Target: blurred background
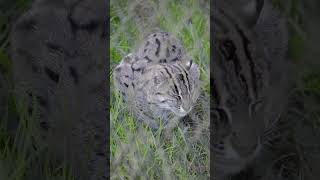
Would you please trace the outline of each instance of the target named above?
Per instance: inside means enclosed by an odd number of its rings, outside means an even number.
[[[208,98],[209,88],[210,37],[209,26],[209,0],[110,0],[110,62],[111,72],[124,56],[135,49],[143,40],[146,35],[159,29],[170,32],[182,41],[184,46],[200,67],[203,94],[197,110],[203,115],[196,124],[181,123],[170,136],[164,137],[161,129],[154,134],[146,127],[140,125],[126,109],[120,95],[114,91],[112,73],[109,77],[111,83],[110,88],[111,92],[110,123],[111,127],[110,140],[111,164],[111,179],[129,179],[133,178],[146,179],[209,179],[209,159],[208,104],[203,99]],[[319,135],[320,121],[320,52],[318,43],[320,39],[320,0],[271,0],[287,17],[290,32],[289,51],[289,56],[293,64],[293,78],[295,82],[291,97],[292,106],[289,117],[299,125],[291,130],[302,157],[306,160],[305,179],[311,179],[312,175],[319,177],[316,171],[310,172],[310,167],[318,167],[320,147]],[[34,168],[40,169],[42,173],[38,176],[42,179],[73,179],[67,168],[62,164],[58,166],[51,165],[47,159],[38,159],[37,154],[40,150],[35,150],[33,143],[35,136],[33,132],[34,125],[28,121],[19,124],[18,132],[13,135],[10,124],[16,117],[18,111],[15,102],[15,98],[12,94],[13,85],[11,75],[11,67],[10,54],[8,50],[10,46],[8,38],[12,25],[18,17],[30,7],[32,0],[0,0],[0,179],[27,179]]]

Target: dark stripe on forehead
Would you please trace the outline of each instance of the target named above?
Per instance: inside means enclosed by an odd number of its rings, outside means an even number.
[[[180,91],[179,91],[177,86],[176,85],[174,81],[173,80],[173,85],[175,90],[178,95]]]
[[[170,66],[170,68],[175,68],[177,70],[176,74],[175,79],[177,79],[177,83],[179,86],[181,90],[182,94],[183,95],[188,94],[188,88],[186,84],[187,79],[186,81],[185,76],[185,75],[183,70],[178,67],[180,66],[178,66],[174,64],[175,65]]]
[[[188,76],[188,72],[180,65],[182,64],[178,64],[177,63],[176,68],[179,69],[179,73],[180,71],[183,75],[184,76],[182,77],[186,79],[182,79],[183,82],[188,92],[190,93],[191,89],[190,91],[190,82]]]
[[[172,78],[172,75],[166,67],[164,67],[165,71],[166,71],[170,78]]]
[[[191,91],[190,87],[192,87],[190,85],[190,81],[188,76],[188,72],[179,64],[180,68],[181,67],[185,74],[186,79],[187,79],[189,90],[190,93]]]
[[[214,15],[214,23],[216,27],[216,34],[220,34],[217,37],[223,41],[230,40],[238,50],[236,52],[235,57],[231,59],[235,67],[234,71],[238,77],[237,82],[240,86],[244,87],[246,93],[252,94],[253,96],[257,96],[258,87],[257,83],[259,80],[256,74],[257,73],[255,67],[257,62],[254,61],[255,53],[250,51],[249,45],[253,43],[250,40],[251,35],[249,30],[242,23],[229,13],[223,9],[217,9],[213,11]],[[254,47],[256,45],[251,45]],[[247,87],[252,87],[250,89]]]
[[[164,67],[164,68],[166,72],[169,76],[173,83],[175,93],[179,94],[179,91],[177,86],[174,80],[172,75],[169,71],[167,67],[170,67],[168,66],[166,67]]]

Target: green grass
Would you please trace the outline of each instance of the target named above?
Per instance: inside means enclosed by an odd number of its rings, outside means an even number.
[[[158,131],[154,132],[142,123],[135,120],[135,119],[126,108],[126,106],[118,92],[114,90],[114,86],[112,82],[111,87],[111,141],[110,145],[111,155],[111,179],[160,179],[161,176],[164,179],[209,179],[209,142],[208,119],[203,119],[204,123],[198,122],[200,128],[196,131],[201,134],[195,138],[191,128],[180,123],[172,132],[168,132],[161,127]],[[200,7],[196,0],[178,1],[170,1],[166,0],[159,3],[152,1],[144,1],[143,5],[136,1],[121,1],[111,0],[111,47],[110,51],[111,55],[111,70],[117,65],[126,54],[135,50],[142,41],[144,37],[157,28],[168,32],[180,39],[189,53],[200,67],[201,71],[202,91],[209,94],[209,62],[210,54],[209,11],[206,11]],[[142,18],[137,16],[137,9],[143,9],[146,14],[141,14]],[[109,81],[113,82],[112,74]],[[153,12],[148,14],[148,10]]]
[[[157,132],[153,132],[143,124],[135,121],[134,117],[128,112],[120,96],[114,89],[114,86],[111,82],[111,107],[110,111],[111,139],[110,145],[111,157],[111,179],[172,179],[209,179],[209,134],[207,128],[208,124],[206,120],[198,124],[200,128],[195,131],[181,124],[170,133],[161,128]],[[180,38],[190,54],[201,69],[202,91],[209,93],[209,55],[210,50],[209,37],[209,11],[205,10],[202,3],[206,0],[165,0],[149,1],[135,8],[135,4],[139,0],[111,0],[110,16],[111,28],[110,50],[111,60],[110,64],[112,70],[125,55],[134,50],[153,27],[158,27],[171,33]],[[46,154],[46,147],[34,146],[34,142],[38,141],[37,128],[35,117],[26,115],[24,106],[19,104],[12,94],[13,83],[11,76],[11,64],[8,51],[9,44],[8,37],[10,26],[9,17],[20,14],[30,6],[30,0],[0,1],[0,68],[1,74],[10,86],[9,92],[11,93],[7,101],[8,107],[5,114],[0,114],[0,179],[17,180],[33,179],[56,180],[72,180],[73,178],[68,168],[64,164],[54,165]],[[287,8],[281,0],[272,0],[287,14],[291,31],[290,48],[291,58],[300,69],[297,74],[297,84],[294,90],[296,94],[307,99],[304,103],[308,110],[304,115],[306,119],[311,120],[314,127],[320,127],[320,111],[319,107],[320,85],[319,65],[312,68],[304,64],[305,46],[307,42],[306,34],[304,30],[297,4],[301,0],[290,0],[293,5]],[[8,119],[12,119],[16,113],[21,113],[20,125],[14,137],[7,127]],[[41,170],[41,174],[35,177],[33,169]],[[111,73],[109,79],[113,82]]]
[[[31,0],[14,0],[12,1],[1,1],[0,6],[0,74],[7,84],[9,85],[7,91],[8,92],[7,103],[4,114],[0,114],[0,180],[24,180],[28,179],[59,180],[72,180],[74,179],[69,168],[64,163],[60,164],[53,163],[53,161],[50,157],[46,147],[39,146],[39,141],[38,122],[36,112],[29,116],[25,105],[21,104],[21,101],[13,95],[13,85],[11,67],[11,61],[9,57],[9,34],[13,17],[17,17],[29,8],[31,4]],[[18,121],[17,114],[20,115],[18,127],[13,127],[16,122],[13,121]],[[34,106],[38,106],[35,102]]]

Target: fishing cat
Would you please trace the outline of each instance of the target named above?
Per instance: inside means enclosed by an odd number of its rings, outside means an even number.
[[[265,132],[269,131],[273,124],[278,121],[284,109],[286,102],[288,83],[288,61],[286,56],[288,36],[285,19],[271,4],[268,0],[242,0],[237,2],[229,0],[215,0],[211,9],[212,17],[213,36],[211,80],[213,91],[213,96],[211,100],[211,108],[212,112],[211,121],[213,125],[213,138],[212,143],[214,176],[218,179],[227,179],[246,169],[254,161],[259,157],[266,147],[267,142],[265,138]]]
[[[32,8],[19,18],[13,28],[10,36],[11,54],[16,95],[19,101],[25,104],[30,116],[33,112],[37,114],[42,146],[47,148],[56,157],[70,164],[76,179],[95,180],[107,179],[108,158],[107,153],[107,97],[107,47],[107,2],[102,0],[92,1],[86,0],[82,1],[74,0],[38,0],[33,2]]]
[[[137,51],[128,55],[122,59],[121,63],[115,68],[114,75],[115,82],[118,89],[122,94],[125,100],[132,103],[131,106],[137,118],[147,123],[151,127],[155,129],[160,126],[155,119],[160,118],[167,124],[169,122],[175,122],[182,117],[186,116],[191,110],[198,98],[200,89],[199,80],[200,75],[199,68],[186,53],[180,42],[170,34],[166,32],[157,32],[149,35],[144,41]]]

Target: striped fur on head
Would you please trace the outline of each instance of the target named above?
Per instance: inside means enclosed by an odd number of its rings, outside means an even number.
[[[144,70],[144,74],[142,75],[141,82],[138,91],[142,91],[146,93],[148,104],[154,104],[159,108],[166,109],[172,111],[176,115],[180,117],[184,116],[191,111],[193,105],[196,101],[199,95],[199,73],[198,66],[190,61],[178,63],[170,64],[160,64],[152,65],[148,67]]]

